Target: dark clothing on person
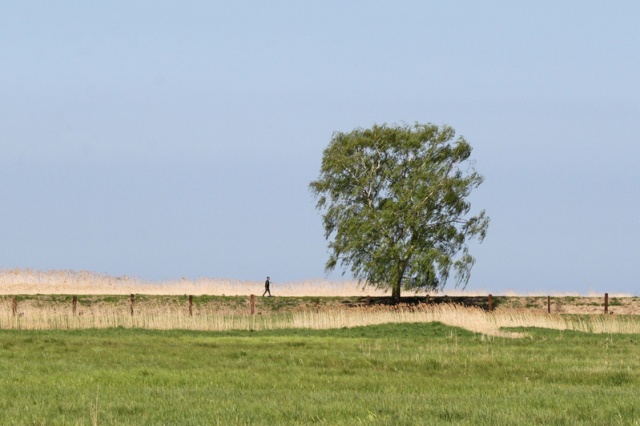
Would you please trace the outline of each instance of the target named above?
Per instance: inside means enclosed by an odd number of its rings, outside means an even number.
[[[266,293],[267,294],[268,293],[270,297],[272,296],[270,290],[270,281],[268,278],[265,282],[265,290],[262,296],[264,297]]]

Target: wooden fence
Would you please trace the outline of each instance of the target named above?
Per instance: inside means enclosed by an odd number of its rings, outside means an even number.
[[[18,303],[18,297],[14,295],[11,304],[11,309],[13,316],[19,316]],[[130,310],[130,315],[134,316],[136,303],[135,294],[131,294],[129,298]],[[255,315],[256,311],[255,301],[256,297],[252,294],[250,295],[249,312],[251,315]],[[487,295],[487,309],[490,313],[494,311],[494,302],[492,293]],[[77,314],[78,297],[74,295],[71,301],[71,309],[74,316],[78,315]],[[194,296],[189,294],[187,309],[188,307],[189,316],[193,316]],[[609,314],[609,294],[604,292],[604,314]],[[551,314],[552,297],[547,295],[547,313]],[[366,307],[372,305],[372,300],[370,296],[366,296],[365,303]],[[316,302],[316,310],[319,310],[319,302]]]

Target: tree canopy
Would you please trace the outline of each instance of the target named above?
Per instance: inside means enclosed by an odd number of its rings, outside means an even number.
[[[317,200],[317,208],[323,212],[323,222],[330,253],[326,266],[328,272],[339,264],[344,268],[350,267],[352,274],[363,284],[392,290],[392,297],[399,299],[402,290],[438,290],[443,289],[453,270],[457,285],[467,285],[474,260],[466,243],[472,238],[483,241],[490,221],[483,210],[474,216],[469,215],[471,207],[468,198],[472,190],[482,183],[483,177],[475,171],[470,159],[472,148],[463,137],[457,137],[452,127],[417,123],[413,125],[376,125],[367,129],[358,128],[348,133],[336,132],[324,151],[319,178],[310,183],[310,188]]]

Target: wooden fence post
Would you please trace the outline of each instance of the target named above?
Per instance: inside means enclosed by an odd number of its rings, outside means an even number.
[[[135,296],[136,295],[132,294],[130,296],[130,312],[131,316],[134,316],[134,312]]]
[[[254,315],[255,313],[255,295],[251,294],[250,297],[250,311],[251,315]]]
[[[547,296],[547,309],[549,315],[551,312],[551,300],[550,296]]]
[[[191,295],[189,295],[189,315],[192,316],[193,316],[193,296]]]
[[[18,305],[17,300],[17,296],[14,296],[12,302],[12,310],[13,316],[15,316],[17,315]]]
[[[493,308],[493,300],[492,294],[489,294],[488,297],[488,311],[491,312],[492,312]]]
[[[76,316],[77,308],[77,296],[74,295],[72,299],[72,308],[73,316]]]
[[[372,305],[371,304],[371,298],[368,294],[366,300],[367,307],[368,306]]]
[[[604,313],[607,314],[608,312],[608,308],[609,302],[608,293],[605,293],[604,298]]]

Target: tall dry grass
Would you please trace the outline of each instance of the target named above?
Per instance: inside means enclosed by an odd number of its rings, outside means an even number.
[[[507,332],[503,328],[526,327],[535,327],[562,330],[571,330],[592,333],[614,333],[633,334],[640,333],[640,319],[633,317],[594,315],[581,317],[534,313],[525,310],[519,311],[490,313],[475,307],[464,307],[457,305],[428,305],[389,307],[369,307],[321,310],[309,310],[284,314],[240,315],[236,313],[215,311],[194,307],[192,316],[186,306],[146,304],[134,307],[134,315],[131,315],[129,304],[83,308],[81,314],[74,315],[69,306],[24,306],[14,315],[10,301],[5,298],[0,307],[0,329],[27,329],[31,330],[113,328],[118,327],[166,330],[175,329],[214,331],[243,330],[267,330],[292,328],[325,329],[362,326],[390,323],[421,323],[438,322],[491,336],[522,337],[523,333]]]
[[[252,281],[207,278],[189,279],[184,278],[159,282],[148,281],[128,276],[117,277],[86,271],[75,271],[65,270],[43,271],[27,269],[13,269],[11,270],[0,270],[0,295],[25,294],[68,294],[119,295],[130,294],[167,295],[206,295],[247,296],[251,294],[261,294],[264,290],[264,280]],[[321,297],[338,296],[385,296],[387,292],[371,288],[364,289],[355,281],[308,280],[297,282],[280,282],[272,279],[271,290],[274,295],[285,296],[317,296]]]
[[[383,308],[362,308],[315,313],[311,312],[303,312],[295,314],[292,319],[292,327],[299,328],[323,329],[362,326],[390,323],[418,323],[439,322],[449,325],[488,335],[508,337],[521,337],[523,333],[503,331],[504,328],[532,327],[595,333],[614,333],[631,334],[640,333],[640,319],[600,315],[582,316],[569,316],[535,313],[525,310],[490,313],[478,307],[466,307],[458,305],[428,305],[424,304],[417,307]]]
[[[136,294],[159,295],[189,295],[246,296],[253,294],[261,294],[264,290],[264,280],[248,281],[208,278],[189,279],[185,278],[155,282],[127,276],[116,277],[88,271],[58,270],[6,269],[0,271],[0,295],[27,294],[72,294],[115,295]],[[347,296],[389,296],[391,292],[370,287],[365,288],[356,281],[333,281],[318,279],[312,279],[295,282],[280,282],[271,280],[271,292],[275,295],[289,297],[315,296],[319,297]],[[486,291],[454,291],[447,291],[447,295],[487,295]],[[429,294],[423,292],[419,295]]]
[[[88,271],[56,270],[43,271],[30,269],[0,269],[0,295],[27,294],[68,294],[119,295],[130,294],[167,295],[206,295],[247,296],[251,294],[262,294],[264,283],[262,279],[254,281],[245,281],[230,279],[203,278],[193,279],[184,278],[157,282],[126,276],[117,277]],[[280,282],[274,278],[270,289],[275,295],[296,297],[307,296],[329,297],[334,296],[389,296],[390,292],[369,287],[364,288],[356,281],[334,281],[315,279],[296,282]],[[579,296],[579,293],[555,292],[530,292],[526,293],[509,291],[502,294],[508,296]],[[449,296],[484,296],[492,292],[487,290],[472,290],[448,289],[443,293]],[[622,293],[610,293],[610,297],[627,297],[631,295]],[[435,293],[426,293],[422,292],[417,295],[435,295]],[[589,296],[602,296],[599,292]]]

